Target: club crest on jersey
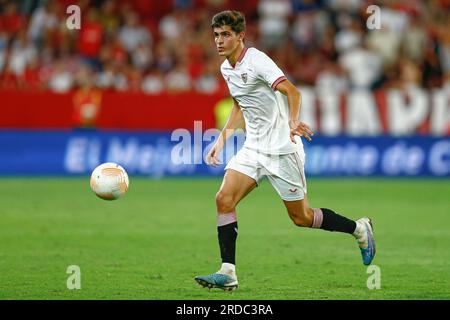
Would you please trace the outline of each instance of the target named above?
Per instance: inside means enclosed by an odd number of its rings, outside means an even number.
[[[242,75],[241,73],[241,77],[244,83],[247,83],[247,79],[248,79],[247,73],[243,73]]]

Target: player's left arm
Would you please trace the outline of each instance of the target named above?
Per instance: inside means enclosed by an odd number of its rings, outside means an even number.
[[[311,137],[313,133],[308,125],[300,121],[299,120],[300,111],[301,107],[301,94],[299,90],[287,79],[278,84],[275,89],[279,91],[287,97],[289,108],[289,124],[291,131],[290,135],[291,141],[295,142],[294,135],[302,136],[311,141]]]

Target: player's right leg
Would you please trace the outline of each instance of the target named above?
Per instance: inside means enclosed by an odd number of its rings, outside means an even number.
[[[238,229],[236,211],[236,205],[250,192],[256,187],[256,180],[252,178],[248,175],[232,169],[227,169],[222,184],[219,191],[216,195],[217,219],[217,225],[219,245],[221,254],[222,266],[218,272],[204,276],[196,276],[195,280],[204,287],[213,288],[220,288],[224,290],[233,290],[237,288],[238,284],[235,267],[235,248]]]

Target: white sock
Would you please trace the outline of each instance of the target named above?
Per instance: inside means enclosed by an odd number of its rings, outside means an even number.
[[[360,247],[361,248],[367,248],[368,246],[368,240],[366,235],[365,237],[365,233],[366,231],[365,226],[363,222],[356,221],[357,226],[354,233],[353,234],[354,236],[357,240]]]
[[[235,265],[230,263],[222,263],[222,265],[219,271],[219,273],[224,274],[230,275],[231,276],[236,277]]]
[[[354,221],[356,222],[356,226],[355,230],[353,234],[356,237],[354,238],[358,238],[363,230],[364,230],[364,226],[363,223],[362,223],[358,221]]]

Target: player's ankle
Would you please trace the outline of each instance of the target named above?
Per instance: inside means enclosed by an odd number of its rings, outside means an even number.
[[[363,223],[359,221],[355,221],[356,225],[355,231],[353,232],[353,236],[356,238],[360,237],[361,233],[364,232],[364,227]]]
[[[219,271],[219,273],[226,274],[231,276],[236,277],[236,274],[235,265],[230,263],[222,263],[221,267]]]

